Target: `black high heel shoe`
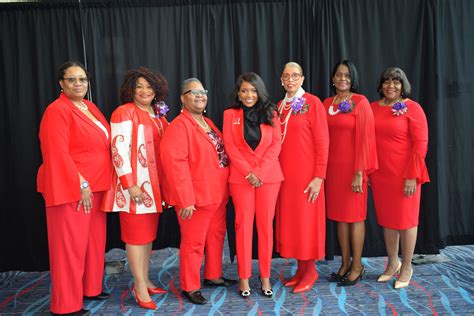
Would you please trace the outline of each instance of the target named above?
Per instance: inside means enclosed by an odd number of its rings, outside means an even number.
[[[339,271],[336,273],[333,272],[328,279],[329,282],[340,282],[346,277],[347,277],[350,272],[350,268],[342,275],[339,274]]]
[[[363,265],[360,273],[357,278],[353,280],[349,280],[348,276],[344,277],[338,284],[338,286],[353,286],[359,282],[362,278],[365,272],[365,269]]]
[[[239,294],[242,298],[247,299],[251,296],[251,291],[250,289],[246,290],[240,290],[239,288]]]
[[[263,287],[263,283],[260,277],[259,281],[260,279],[261,287],[261,291],[262,295],[268,298],[271,298],[273,294],[273,292],[272,288],[268,289],[264,289]]]

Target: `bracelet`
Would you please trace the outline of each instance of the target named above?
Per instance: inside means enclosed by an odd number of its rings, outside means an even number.
[[[250,172],[246,177],[245,175],[245,179],[247,179],[251,176],[252,172]]]

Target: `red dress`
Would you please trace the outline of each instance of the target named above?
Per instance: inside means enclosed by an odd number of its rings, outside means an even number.
[[[338,110],[338,105],[333,103],[334,97],[329,98],[324,101],[327,116],[330,140],[327,176],[325,183],[327,212],[327,218],[339,222],[352,223],[365,221],[367,212],[367,175],[377,168],[377,161],[374,122],[372,111],[368,101],[365,96],[353,93],[349,101],[353,105],[353,109],[347,113]],[[363,171],[363,193],[356,193],[352,191],[352,181],[356,171]]]
[[[405,102],[408,110],[405,114],[398,116],[393,115],[390,107],[380,105],[378,101],[371,103],[375,121],[377,152],[379,163],[379,169],[371,174],[370,178],[378,224],[386,228],[397,230],[403,230],[415,227],[418,223],[421,184],[429,181],[429,176],[424,160],[427,152],[428,142],[428,129],[425,115],[420,105],[408,98]],[[417,180],[416,193],[410,197],[406,197],[403,192],[405,179],[413,179]]]
[[[325,226],[326,216],[325,211],[324,182],[321,186],[321,189],[315,203],[308,202],[308,193],[304,193],[304,189],[314,177],[325,178],[327,164],[329,141],[326,116],[324,112],[324,108],[319,98],[306,92],[303,96],[305,103],[299,113],[292,113],[288,121],[280,155],[280,162],[285,180],[282,183],[279,199],[277,206],[276,249],[283,257],[295,258],[301,260],[319,259],[325,256]],[[279,119],[283,122],[287,116],[288,110],[283,110]],[[283,123],[282,130],[286,128]]]

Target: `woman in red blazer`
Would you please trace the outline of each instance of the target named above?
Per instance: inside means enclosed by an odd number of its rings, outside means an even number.
[[[233,198],[236,216],[235,221],[238,268],[240,280],[239,289],[240,295],[245,298],[250,296],[249,278],[251,273],[253,222],[255,217],[258,231],[258,245],[260,280],[262,285],[261,291],[264,296],[271,297],[273,293],[270,281],[271,261],[273,242],[273,222],[277,197],[283,176],[278,158],[281,148],[281,132],[278,121],[276,106],[268,101],[268,94],[262,79],[254,72],[242,74],[237,80],[233,93],[234,104],[224,112],[224,141],[230,160],[230,193]]]
[[[103,193],[111,187],[110,134],[110,127],[100,110],[91,102],[84,99],[89,87],[89,74],[80,62],[66,62],[59,69],[57,78],[62,92],[58,98],[48,106],[42,118],[39,133],[43,162],[38,172],[37,183],[38,191],[42,193],[46,203],[46,210],[51,279],[52,283],[50,306],[51,314],[89,314],[83,308],[83,297],[96,300],[108,298],[109,293],[102,293],[102,279],[103,275],[106,234],[106,214],[100,211]]]
[[[200,270],[205,250],[206,256],[204,272],[205,284],[211,286],[228,286],[237,282],[222,278],[222,255],[224,239],[226,228],[226,203],[228,199],[228,191],[229,161],[225,151],[221,133],[211,120],[202,116],[207,104],[207,92],[199,80],[195,78],[191,78],[184,81],[182,85],[181,98],[183,109],[180,115],[173,120],[168,127],[163,137],[160,150],[163,168],[169,185],[170,203],[176,209],[181,232],[180,259],[180,283],[183,296],[194,304],[204,304],[208,301],[200,293]]]

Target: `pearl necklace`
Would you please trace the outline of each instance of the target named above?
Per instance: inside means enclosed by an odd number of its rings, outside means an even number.
[[[210,128],[207,122],[203,119],[204,125],[201,124],[198,119],[193,116],[194,120],[197,122],[200,127],[206,131],[209,129],[210,129]]]
[[[289,99],[287,95],[285,95],[285,97],[280,104],[279,109],[278,107],[279,117],[279,121],[281,125],[284,125],[284,129],[282,133],[282,144],[285,139],[287,131],[289,119],[290,119],[293,112],[293,111],[292,105],[294,98],[303,96],[305,92],[303,88],[301,86],[294,96],[290,98]],[[283,114],[283,111],[288,111],[288,112],[282,122],[281,118]]]
[[[81,102],[79,105],[75,103],[73,103],[77,108],[81,110],[86,111],[88,110],[88,106],[82,101]]]
[[[337,105],[336,110],[334,110],[334,106],[335,104],[339,105],[341,103],[350,99],[351,99],[352,95],[352,93],[351,93],[346,97],[344,97],[342,101],[338,102],[336,102],[336,99],[340,99],[338,95],[334,96],[334,97],[330,106],[328,110],[328,113],[331,115],[335,115],[339,113],[340,111]]]

